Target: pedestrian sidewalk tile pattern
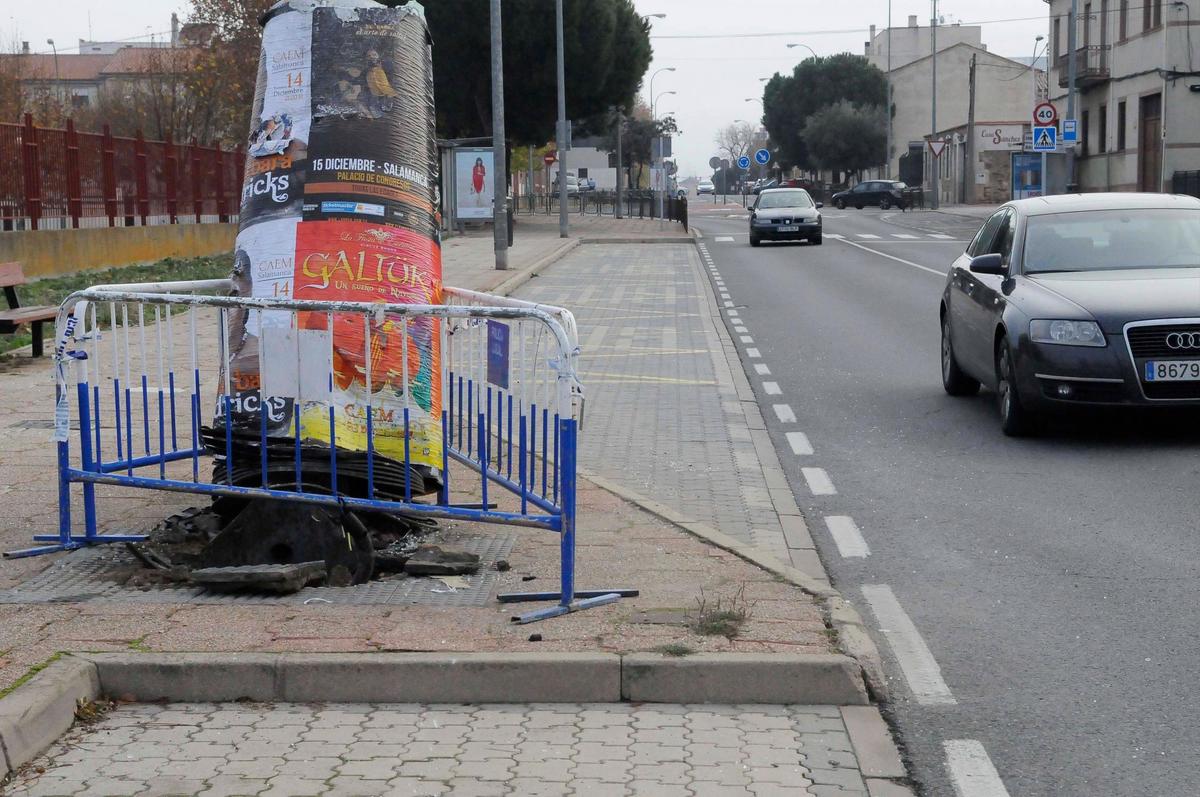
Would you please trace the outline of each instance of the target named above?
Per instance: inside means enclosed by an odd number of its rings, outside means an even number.
[[[657,797],[867,795],[844,723],[836,707],[585,704],[386,706],[343,704],[238,704],[136,704],[119,707],[93,725],[73,729],[12,784],[11,797],[59,795],[244,795],[302,797],[309,795],[454,795],[462,797],[564,795]]]
[[[566,305],[576,314],[581,336],[581,376],[587,396],[579,457],[583,468],[624,485],[746,543],[756,545],[788,559],[782,531],[732,378],[718,376],[717,366],[726,358],[710,309],[707,284],[694,246],[662,244],[648,247],[631,245],[580,249],[516,294],[518,298]]]

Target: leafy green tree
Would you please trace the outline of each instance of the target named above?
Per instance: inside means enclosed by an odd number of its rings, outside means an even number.
[[[611,107],[630,107],[651,59],[648,26],[629,0],[572,0],[564,5],[564,44],[568,117],[575,122],[575,134],[600,133]],[[486,136],[491,130],[490,20],[488,0],[426,0],[425,9],[433,40],[433,58],[439,134],[449,138]],[[553,4],[538,0],[505,0],[503,10],[506,134],[513,145],[539,145],[554,137],[557,112],[556,34]]]
[[[878,164],[886,142],[886,113],[881,106],[856,106],[847,100],[841,100],[818,111],[809,117],[802,131],[802,136],[810,160],[820,168],[860,173],[864,169]]]
[[[768,81],[764,90],[764,124],[772,141],[778,145],[781,165],[812,169],[818,166],[810,156],[803,132],[809,119],[820,110],[845,99],[856,106],[885,106],[887,99],[885,74],[862,56],[843,53],[826,57],[808,58],[795,67],[791,76],[777,74]],[[885,144],[880,143],[873,163],[882,162]],[[879,134],[886,135],[882,126]]]
[[[623,166],[631,171],[633,186],[641,186],[645,167],[650,165],[653,139],[658,136],[671,136],[678,135],[680,131],[673,116],[669,115],[662,117],[655,121],[650,118],[649,109],[640,103],[635,109],[633,114],[625,117],[625,124],[622,135]],[[601,124],[603,148],[611,153],[616,153],[616,114],[609,113],[605,115]]]

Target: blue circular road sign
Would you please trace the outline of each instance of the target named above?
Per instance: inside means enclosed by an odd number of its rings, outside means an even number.
[[[756,162],[761,165],[767,164],[771,158],[770,152],[765,149],[758,149],[755,153],[754,157]]]
[[[750,158],[746,156],[740,156],[737,162],[740,169],[748,169],[750,165]]]

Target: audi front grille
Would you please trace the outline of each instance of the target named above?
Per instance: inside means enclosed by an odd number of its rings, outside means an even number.
[[[1132,355],[1140,359],[1183,359],[1200,358],[1200,324],[1132,326],[1125,330]]]

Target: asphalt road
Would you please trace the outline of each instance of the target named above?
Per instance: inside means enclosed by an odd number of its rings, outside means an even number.
[[[921,794],[972,797],[1003,795],[1179,795],[1200,793],[1200,701],[1197,690],[1200,580],[1200,417],[1109,413],[1064,421],[1037,439],[1009,439],[1001,434],[991,392],[967,399],[945,396],[939,381],[938,302],[947,268],[979,224],[938,214],[825,209],[825,245],[787,244],[749,248],[745,220],[698,207],[692,215],[744,331],[729,322],[740,351],[785,467],[835,586],[860,607],[884,655],[893,692],[887,711],[897,728]],[[820,468],[836,493],[821,485]],[[774,408],[786,404],[796,421]]]

